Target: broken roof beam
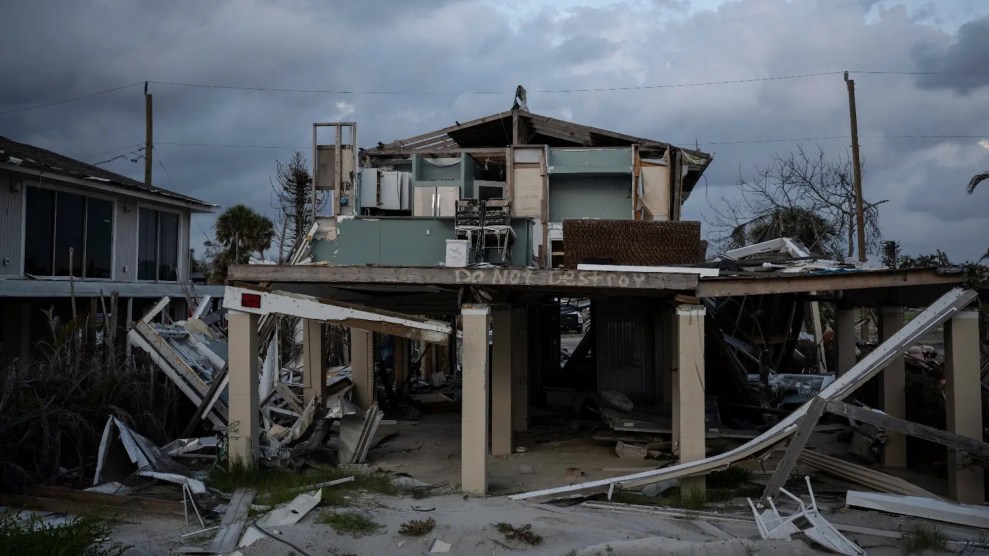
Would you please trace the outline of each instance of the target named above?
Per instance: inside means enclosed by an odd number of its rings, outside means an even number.
[[[989,459],[989,444],[970,438],[891,416],[882,412],[837,401],[827,403],[827,411],[832,414],[844,416],[859,421],[875,425],[881,428],[899,432],[954,449],[964,451],[983,458]]]
[[[799,426],[809,411],[809,401],[756,438],[733,450],[704,459],[634,474],[540,490],[509,496],[515,500],[578,495],[606,490],[618,485],[624,488],[641,486],[661,481],[707,473],[722,468],[763,451],[788,438]],[[925,333],[941,324],[958,311],[972,303],[978,297],[974,291],[960,288],[954,288],[936,301],[878,347],[867,355],[852,368],[819,393],[818,397],[826,401],[841,400],[881,371],[895,356],[920,339]]]
[[[438,344],[447,344],[451,331],[450,325],[443,322],[357,305],[322,299],[313,296],[270,290],[266,288],[228,285],[225,289],[224,308],[262,315],[275,313],[340,324],[345,326]]]

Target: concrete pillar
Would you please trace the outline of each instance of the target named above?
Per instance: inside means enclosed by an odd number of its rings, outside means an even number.
[[[229,424],[228,430],[229,460],[231,468],[239,462],[249,468],[253,468],[257,463],[259,455],[259,430],[260,426],[258,388],[259,367],[258,348],[258,315],[231,310],[228,313],[228,320]]]
[[[883,388],[883,409],[888,415],[906,420],[905,369],[904,355],[901,353],[892,359],[881,373]],[[887,443],[884,449],[883,458],[883,465],[890,467],[907,467],[906,436],[902,433],[887,430]],[[904,311],[902,306],[882,306],[879,313],[879,336],[880,342],[884,342],[903,327],[904,321]]]
[[[324,350],[322,344],[322,322],[314,319],[301,319],[303,338],[303,401],[306,406],[313,399],[317,399],[317,403],[323,399],[325,392],[326,384]]]
[[[491,359],[491,455],[507,455],[512,453],[512,377],[513,343],[512,338],[513,312],[510,307],[500,307],[492,313],[492,327],[493,339]]]
[[[374,401],[376,395],[374,373],[373,333],[362,329],[352,328],[350,332],[350,346],[353,388],[353,401],[363,409],[368,409]]]
[[[835,370],[836,376],[839,376],[853,367],[856,362],[856,312],[854,308],[838,306],[836,311],[835,328],[836,362],[837,366]]]
[[[462,310],[463,341],[462,404],[461,487],[465,493],[480,495],[486,494],[487,485],[486,460],[488,449],[488,327],[489,306],[484,305],[463,305]]]
[[[679,305],[676,310],[677,366],[673,375],[674,391],[674,426],[681,464],[706,458],[704,329],[704,320],[706,312],[703,306],[693,305]],[[703,476],[680,479],[680,491],[705,490],[705,478]]]
[[[528,430],[528,403],[529,399],[528,390],[528,316],[526,308],[517,308],[513,312],[511,332],[512,336],[511,386],[512,430],[516,432],[523,432]]]
[[[980,371],[979,323],[977,311],[962,311],[953,316],[945,325],[945,384],[947,419],[947,431],[982,441],[982,417]],[[983,468],[973,462],[968,455],[948,449],[948,479],[949,495],[960,503],[981,504],[985,502]]]
[[[395,390],[400,396],[408,379],[408,375],[410,359],[410,340],[406,338],[395,336],[393,338],[394,346],[393,367],[395,382]]]

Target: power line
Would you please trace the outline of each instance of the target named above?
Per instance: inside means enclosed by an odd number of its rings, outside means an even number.
[[[161,167],[164,171],[169,179],[172,186],[175,186],[175,182],[167,168],[163,163],[163,162],[160,157],[159,157],[158,161]]]
[[[887,71],[865,70],[849,70],[849,74],[894,75],[910,75],[921,76],[925,75],[948,76],[989,76],[989,72],[950,72],[928,71]]]
[[[302,147],[296,146],[257,145],[231,144],[196,143],[175,142],[157,142],[157,145],[179,146],[200,147],[234,148],[246,148],[269,149],[280,149],[303,150],[311,148],[311,145]]]
[[[113,153],[127,149],[130,149],[136,147],[141,146],[145,143],[141,142],[123,146],[122,146],[95,154],[82,157],[85,159],[94,159]]]
[[[153,84],[188,87],[275,92],[362,95],[491,95],[511,94],[509,90],[428,91],[384,91],[337,90],[331,89],[304,89],[242,86],[214,84],[156,81],[148,81]],[[534,93],[567,93],[639,90],[737,84],[767,81],[797,79],[842,74],[836,71],[788,75],[716,81],[613,87],[550,89],[541,89],[530,91]]]
[[[0,116],[54,106],[75,101],[86,99],[101,95],[110,93],[143,84],[143,81],[114,88],[74,97],[32,106],[23,107],[2,112],[0,112]]]

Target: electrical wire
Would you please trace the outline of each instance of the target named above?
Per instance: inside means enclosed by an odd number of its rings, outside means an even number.
[[[113,153],[127,149],[132,149],[132,148],[144,145],[144,142],[138,142],[130,145],[122,146],[95,154],[82,157],[82,158],[87,159],[94,159]]]
[[[253,145],[235,144],[192,143],[179,142],[156,142],[155,145],[178,146],[203,147],[234,148],[247,148],[270,149],[282,149],[303,150],[311,148],[311,145],[302,147],[296,146]]]
[[[444,95],[448,96],[471,95],[495,95],[508,94],[508,91],[498,90],[436,91],[370,91],[319,89],[301,89],[266,87],[258,87],[163,81],[148,81],[152,83],[162,85],[204,88],[258,91],[265,92],[275,92],[361,95]],[[842,74],[844,72],[824,72],[729,80],[685,83],[614,87],[551,89],[538,89],[530,92],[551,94],[559,93],[605,92],[669,88],[692,87],[736,84],[769,81],[796,79]]]
[[[27,111],[44,108],[94,97],[133,87],[145,83],[142,81],[118,87],[83,95],[46,103],[9,110],[0,113],[1,116]]]

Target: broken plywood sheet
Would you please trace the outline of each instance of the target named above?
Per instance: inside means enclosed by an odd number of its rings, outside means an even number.
[[[809,403],[798,408],[788,416],[756,438],[737,448],[715,456],[696,461],[683,463],[665,468],[600,480],[518,494],[509,497],[518,500],[549,497],[556,497],[608,490],[616,485],[625,488],[633,488],[664,480],[703,474],[726,466],[759,453],[786,439],[795,432],[809,408]],[[827,401],[843,399],[883,369],[891,360],[908,347],[916,343],[924,333],[942,323],[955,313],[973,302],[977,296],[975,292],[960,288],[954,288],[936,301],[821,392],[819,396]]]

